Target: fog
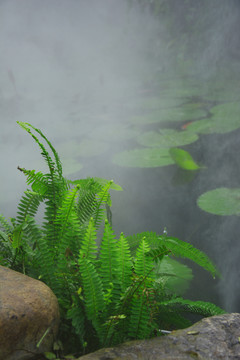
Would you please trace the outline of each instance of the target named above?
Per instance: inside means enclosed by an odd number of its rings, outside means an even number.
[[[135,168],[120,166],[113,162],[114,155],[122,151],[138,147],[136,136],[150,127],[129,121],[135,116],[140,116],[148,111],[142,104],[152,96],[167,99],[164,108],[176,107],[183,103],[204,102],[208,117],[212,106],[222,102],[239,100],[240,43],[239,39],[240,9],[239,1],[203,0],[192,6],[194,13],[187,11],[183,1],[162,1],[160,21],[154,12],[153,6],[138,6],[145,1],[108,0],[0,0],[0,187],[0,212],[7,217],[15,217],[17,203],[26,187],[24,175],[17,170],[17,165],[29,169],[44,170],[44,164],[37,146],[28,135],[17,125],[16,121],[28,122],[42,130],[52,143],[62,158],[66,176],[74,179],[96,176],[112,179],[123,187],[123,192],[113,193],[113,222],[117,235],[121,231],[127,234],[150,230],[161,233],[166,226],[168,234],[189,241],[209,255],[216,263],[222,274],[222,279],[213,281],[206,272],[194,268],[196,286],[189,291],[188,297],[214,302],[230,311],[240,311],[239,258],[239,221],[237,216],[221,217],[205,213],[196,206],[196,198],[204,192],[221,186],[239,187],[239,129],[223,135],[200,135],[198,142],[186,147],[197,160],[205,165],[207,169],[194,174],[192,182],[182,182],[182,172],[173,166],[150,168]],[[195,82],[191,85],[192,93],[187,92],[192,76]],[[187,121],[183,118],[178,129]]]

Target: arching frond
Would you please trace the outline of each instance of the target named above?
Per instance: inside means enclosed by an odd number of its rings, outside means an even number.
[[[225,311],[212,303],[208,302],[200,301],[193,301],[184,299],[180,297],[178,297],[166,301],[160,302],[159,305],[160,311],[165,311],[165,309],[170,310],[173,312],[181,314],[185,313],[189,313],[198,314],[205,317],[223,314],[226,313]]]
[[[159,239],[162,244],[169,250],[171,251],[173,255],[182,257],[183,258],[187,258],[193,261],[200,266],[211,273],[214,278],[218,273],[218,272],[215,266],[208,256],[200,250],[192,246],[192,245],[177,238],[168,237],[161,239],[161,236]]]

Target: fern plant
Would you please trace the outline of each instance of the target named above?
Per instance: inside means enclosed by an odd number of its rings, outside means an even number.
[[[91,351],[100,347],[112,345],[131,339],[146,338],[159,334],[158,329],[164,327],[168,329],[187,326],[189,322],[184,313],[195,313],[206,316],[222,313],[221,309],[210,303],[189,301],[178,296],[167,286],[169,278],[174,277],[178,280],[177,271],[164,272],[162,264],[170,263],[171,256],[187,258],[193,261],[215,276],[217,272],[215,266],[205,254],[184,241],[164,235],[148,232],[126,237],[123,233],[116,239],[111,223],[111,203],[110,190],[121,190],[120,186],[111,181],[98,178],[92,178],[70,181],[63,176],[62,166],[58,154],[50,142],[42,132],[31,124],[18,122],[21,127],[28,132],[40,149],[49,170],[46,174],[23,168],[18,168],[26,177],[27,184],[30,188],[26,190],[19,203],[16,217],[8,221],[0,214],[0,264],[22,272],[45,282],[57,296],[61,312],[61,320],[60,337],[65,344],[69,343],[69,333],[74,340],[77,352]],[[45,205],[44,217],[41,224],[37,224],[36,217],[40,203]],[[99,230],[102,223],[105,226],[101,240]]]

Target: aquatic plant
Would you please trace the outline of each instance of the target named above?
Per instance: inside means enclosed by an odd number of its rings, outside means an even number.
[[[126,237],[123,233],[116,239],[111,223],[111,201],[110,190],[121,190],[120,186],[111,181],[99,178],[90,178],[71,181],[64,177],[61,162],[55,149],[45,135],[31,124],[17,122],[32,137],[39,147],[48,168],[48,173],[17,167],[25,176],[29,189],[25,191],[19,203],[16,218],[11,218],[9,223],[1,214],[0,219],[0,264],[22,272],[46,283],[58,297],[61,313],[61,324],[59,336],[66,350],[75,348],[76,353],[84,353],[104,346],[116,344],[130,339],[147,338],[158,334],[160,328],[170,329],[187,326],[191,323],[183,314],[192,313],[208,316],[224,312],[213,304],[200,301],[195,302],[183,299],[177,292],[177,286],[171,287],[171,279],[179,280],[178,275],[185,271],[190,279],[188,268],[171,259],[172,256],[190,259],[208,271],[215,277],[217,273],[215,266],[205,254],[188,243],[166,235],[166,231],[162,236],[152,232],[146,232]],[[36,216],[40,203],[45,205],[43,221],[37,225]],[[101,225],[105,225],[101,236]]]

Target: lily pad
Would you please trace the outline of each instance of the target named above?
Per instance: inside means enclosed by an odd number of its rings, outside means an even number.
[[[169,153],[168,149],[164,148],[147,148],[145,149],[136,149],[128,151],[124,151],[115,155],[113,158],[113,162],[118,165],[128,167],[143,167],[141,168],[159,167],[174,164],[174,162]]]
[[[166,122],[181,122],[195,119],[206,116],[207,114],[206,110],[196,107],[191,107],[187,104],[185,104],[184,106],[166,109],[162,109],[154,111],[148,114],[135,116],[129,119],[130,123],[142,125],[140,124],[146,124]]]
[[[163,129],[156,131],[152,131],[144,133],[137,138],[138,143],[145,146],[156,147],[173,147],[186,145],[194,142],[198,140],[198,136],[197,134],[186,131],[178,131],[171,129]]]
[[[219,215],[240,215],[240,188],[233,188],[233,189],[222,187],[206,192],[199,197],[197,201],[198,206],[203,210],[209,213]]]
[[[191,155],[186,151],[182,149],[176,148],[171,148],[169,151],[169,153],[172,158],[177,165],[181,168],[187,170],[196,170],[200,168],[198,164],[196,164]]]
[[[83,167],[83,166],[78,160],[71,158],[63,158],[62,160],[63,168],[63,172],[64,176],[68,176],[75,173],[79,172]]]
[[[195,133],[204,134],[221,133],[221,134],[233,131],[240,128],[240,102],[232,102],[229,103],[218,105],[212,108],[211,111],[213,115],[212,118],[195,121],[188,126],[187,130]]]

